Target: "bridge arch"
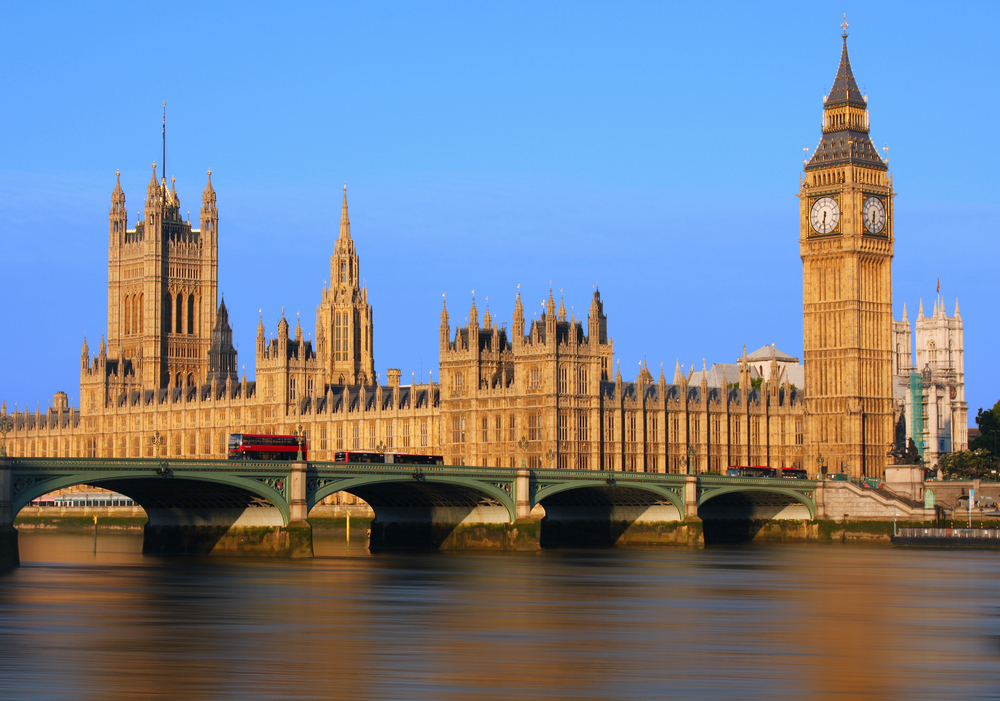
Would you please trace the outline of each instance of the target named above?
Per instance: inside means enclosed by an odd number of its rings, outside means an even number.
[[[610,484],[604,479],[583,480],[545,485],[537,490],[532,506],[539,504],[545,507],[545,501],[567,504],[574,502],[606,505],[611,506],[653,506],[667,501],[675,507],[681,521],[685,518],[684,498],[676,491],[661,485],[644,483]]]
[[[170,473],[165,476],[151,472],[147,475],[129,471],[102,470],[97,474],[84,472],[59,476],[48,479],[15,478],[13,485],[12,511],[14,516],[34,499],[60,489],[81,485],[89,485],[111,490],[128,496],[146,511],[151,525],[245,525],[278,526],[288,525],[290,514],[288,502],[281,490],[287,489],[287,484],[282,483],[280,489],[255,479],[224,473]]]
[[[430,517],[462,519],[477,509],[482,512],[484,508],[502,509],[508,523],[515,519],[516,507],[511,493],[501,485],[478,479],[436,475],[424,472],[417,478],[410,474],[362,475],[332,481],[307,494],[307,508],[311,510],[315,505],[334,493],[342,491],[350,493],[366,501],[375,513],[376,520],[404,516],[417,517],[416,511],[431,510]]]
[[[726,513],[728,518],[750,518],[767,519],[772,518],[788,507],[801,504],[808,510],[809,520],[816,519],[816,505],[814,499],[807,494],[805,490],[779,486],[736,484],[703,490],[699,495],[698,502],[699,517],[720,518]]]

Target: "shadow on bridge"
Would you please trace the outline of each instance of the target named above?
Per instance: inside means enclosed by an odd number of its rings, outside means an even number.
[[[679,499],[668,498],[662,493],[645,488],[613,484],[604,485],[572,486],[546,496],[539,502],[546,511],[540,527],[540,547],[607,547],[635,542],[675,542],[677,537],[677,524],[683,521]]]
[[[797,495],[762,489],[751,489],[743,488],[739,491],[728,491],[709,496],[698,506],[698,516],[703,521],[704,545],[740,543],[753,541],[764,527],[771,521],[787,519],[810,520],[812,516],[810,505]]]
[[[442,548],[469,549],[496,547],[494,540],[498,532],[504,532],[512,516],[507,506],[471,486],[410,479],[406,480],[379,482],[342,489],[366,501],[376,515],[371,524],[369,547],[372,551],[434,549]]]
[[[273,480],[276,485],[235,475],[217,474],[192,474],[173,469],[141,470],[111,469],[106,476],[59,470],[63,474],[18,477],[12,483],[11,520],[34,499],[64,488],[87,485],[117,492],[130,498],[145,511],[148,520],[144,528],[143,552],[149,554],[183,554],[289,552],[288,505],[281,497],[282,479]]]

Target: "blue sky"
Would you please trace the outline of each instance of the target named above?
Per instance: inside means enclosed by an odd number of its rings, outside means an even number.
[[[252,376],[258,308],[272,334],[283,307],[310,332],[337,231],[341,188],[347,182],[353,232],[375,315],[376,366],[436,376],[438,325],[442,294],[446,294],[453,324],[465,323],[471,293],[509,324],[518,283],[529,317],[552,288],[579,315],[586,313],[594,283],[599,284],[623,376],[634,379],[640,360],[671,375],[674,363],[733,362],[743,349],[772,343],[795,356],[803,352],[797,192],[805,152],[819,141],[822,101],[838,70],[842,13],[848,13],[852,67],[869,104],[874,144],[887,147],[896,190],[895,314],[907,303],[912,321],[921,296],[929,313],[938,279],[950,314],[958,297],[966,327],[967,397],[971,415],[1000,398],[994,350],[1000,340],[994,308],[1000,215],[996,140],[989,136],[997,105],[997,8],[987,3],[696,3],[230,3],[175,3],[165,6],[19,3],[6,8],[0,119],[0,235],[4,289],[0,398],[33,409],[64,389],[77,405],[79,349],[85,332],[94,351],[106,321],[106,214],[119,168],[131,224],[141,206],[152,161],[161,162],[161,104],[168,102],[167,176],[175,176],[183,210],[198,211],[207,168],[212,168],[220,215],[220,279],[246,371]]]

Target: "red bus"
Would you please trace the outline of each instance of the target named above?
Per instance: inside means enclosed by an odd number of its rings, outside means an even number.
[[[292,461],[297,459],[299,448],[299,439],[295,436],[283,435],[231,434],[229,438],[228,451],[228,459],[233,460],[283,460]],[[307,459],[307,442],[303,437],[301,447],[303,461]]]
[[[334,458],[335,462],[395,464],[434,465],[443,465],[443,456],[437,455],[428,455],[350,451],[337,451]]]
[[[781,467],[778,476],[785,479],[799,479],[803,480],[808,479],[806,470],[794,467]]]

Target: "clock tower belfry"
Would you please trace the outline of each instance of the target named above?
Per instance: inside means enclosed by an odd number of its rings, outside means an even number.
[[[814,467],[859,476],[882,476],[893,433],[892,355],[891,350],[892,311],[891,266],[894,242],[892,177],[870,139],[867,99],[859,90],[849,63],[845,20],[841,61],[833,87],[824,101],[822,136],[816,150],[805,166],[800,189],[800,252],[803,264],[803,318],[807,436],[806,454]]]

